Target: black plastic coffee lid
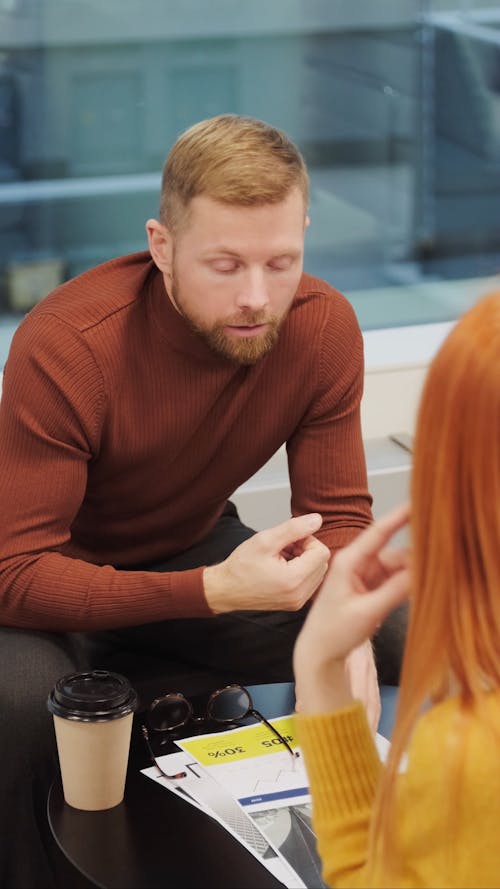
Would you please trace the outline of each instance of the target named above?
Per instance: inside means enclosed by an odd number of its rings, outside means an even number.
[[[78,721],[105,721],[123,716],[136,710],[138,701],[137,695],[127,678],[117,673],[101,670],[73,673],[62,677],[56,683],[48,698],[47,705],[50,712],[61,717]]]

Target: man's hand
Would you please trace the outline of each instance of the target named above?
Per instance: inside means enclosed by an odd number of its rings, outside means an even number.
[[[330,553],[329,549],[312,535],[320,528],[322,521],[320,514],[313,513],[291,519],[275,527],[258,533],[238,546],[228,558],[219,564],[205,568],[203,577],[206,601],[215,614],[238,610],[274,610],[297,611],[306,603],[318,587],[326,574]]]
[[[392,550],[386,547],[390,538],[408,522],[408,507],[401,507],[363,531],[355,540],[336,555],[317,595],[295,645],[294,656],[294,667],[300,710],[305,713],[327,712],[346,705],[359,696],[366,704],[372,726],[376,722],[378,705],[374,691],[376,676],[372,655],[368,651],[368,641],[387,614],[407,598],[409,578],[408,573],[408,554],[406,549]]]
[[[373,731],[377,729],[381,713],[381,704],[377,673],[372,647],[369,641],[352,650],[345,663],[348,683],[353,698],[361,700],[366,708],[369,723]]]
[[[365,706],[369,723],[373,731],[377,730],[381,712],[381,704],[377,673],[371,643],[367,642],[352,651],[345,661],[343,669],[336,664],[332,667],[327,678],[327,683],[338,682],[338,687],[335,692],[338,696],[337,707],[349,703],[353,698],[361,700]],[[297,672],[296,670],[296,698],[295,709],[299,712],[311,712],[311,700],[304,708],[301,701]],[[301,694],[309,694],[306,688]],[[316,694],[319,689],[314,689]]]

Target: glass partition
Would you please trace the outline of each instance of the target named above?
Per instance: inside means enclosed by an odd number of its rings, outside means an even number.
[[[500,3],[355,0],[250,0],[246,3],[213,0],[0,0],[0,367],[4,363],[12,332],[25,312],[57,284],[110,257],[146,248],[144,220],[157,213],[160,173],[164,158],[178,134],[194,121],[226,111],[254,115],[284,128],[302,148],[311,172],[310,226],[306,241],[306,268],[347,293],[364,329],[449,320],[491,284],[500,267],[499,195],[500,187]]]

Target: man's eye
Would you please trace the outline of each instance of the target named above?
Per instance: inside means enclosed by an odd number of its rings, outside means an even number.
[[[227,261],[226,260],[222,261],[212,262],[212,269],[217,272],[224,273],[230,273],[236,271],[238,267],[238,263],[233,261]]]
[[[292,257],[286,256],[284,257],[280,257],[273,260],[269,263],[271,269],[278,271],[284,271],[289,270],[293,262]]]

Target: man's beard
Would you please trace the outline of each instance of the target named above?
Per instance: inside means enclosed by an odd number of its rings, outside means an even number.
[[[280,328],[285,316],[267,315],[265,310],[242,312],[225,319],[217,321],[211,327],[207,327],[191,313],[187,312],[183,305],[182,297],[179,298],[179,287],[174,274],[171,284],[171,295],[174,302],[193,331],[202,338],[215,353],[239,364],[246,365],[253,365],[270,352],[277,342]],[[265,323],[266,329],[262,334],[249,337],[231,336],[226,333],[226,327],[231,326],[238,327],[259,325]]]

